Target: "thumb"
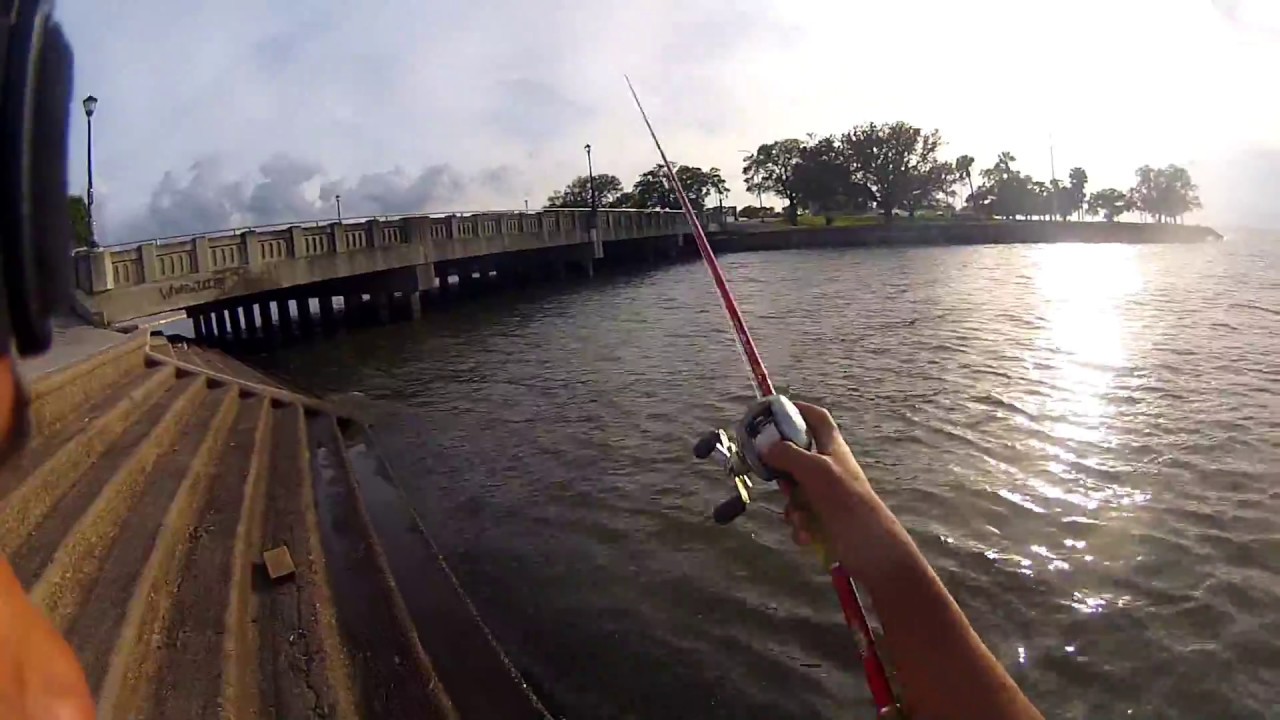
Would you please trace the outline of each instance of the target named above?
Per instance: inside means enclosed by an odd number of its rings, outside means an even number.
[[[792,475],[797,481],[804,485],[815,472],[821,472],[827,465],[827,461],[824,456],[807,451],[788,441],[780,441],[773,444],[761,453],[761,458],[768,467]]]

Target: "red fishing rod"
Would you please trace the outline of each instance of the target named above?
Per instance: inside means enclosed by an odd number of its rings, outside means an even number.
[[[723,430],[715,430],[702,437],[695,446],[695,454],[700,458],[717,457],[734,481],[737,493],[715,509],[715,522],[726,524],[742,514],[750,501],[751,476],[775,481],[788,497],[795,491],[794,480],[765,466],[760,457],[767,447],[779,441],[788,441],[808,450],[813,445],[803,419],[794,405],[784,396],[777,394],[700,222],[664,150],[628,76],[627,84],[659,154],[669,180],[693,233],[698,249],[716,288],[743,357],[751,374],[757,399],[738,426],[735,439]],[[855,632],[866,678],[878,715],[882,717],[896,715],[898,707],[854,583],[841,563],[834,561],[829,564],[830,576],[847,624]]]

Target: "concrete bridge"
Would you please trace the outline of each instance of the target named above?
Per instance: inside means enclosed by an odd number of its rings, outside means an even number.
[[[524,279],[538,275],[562,276],[569,271],[591,276],[595,262],[609,256],[675,256],[690,228],[679,211],[600,210],[593,225],[591,210],[559,209],[533,212],[418,215],[260,229],[148,242],[128,247],[78,251],[74,257],[76,311],[99,327],[142,317],[183,310],[192,319],[198,339],[238,340],[313,330],[317,319],[322,325],[335,323],[335,297],[341,298],[345,317],[376,315],[384,320],[396,312],[416,312],[424,293],[448,292],[451,286],[467,286],[493,276]]]

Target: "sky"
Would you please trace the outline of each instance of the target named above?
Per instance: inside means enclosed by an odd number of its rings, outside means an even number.
[[[1088,170],[1091,188],[1130,186],[1136,166],[1178,163],[1191,169],[1206,207],[1197,221],[1280,228],[1280,101],[1272,90],[1280,64],[1280,3],[1275,0],[967,0],[469,0],[278,1],[64,0],[56,9],[76,52],[75,95],[100,98],[94,119],[95,210],[100,236],[108,244],[239,226],[334,217],[333,195],[342,194],[343,216],[532,207],[587,168],[583,144],[592,144],[594,168],[630,182],[658,159],[622,79],[630,73],[670,156],[678,162],[722,169],[733,191],[728,203],[753,204],[741,181],[741,152],[775,139],[841,132],[860,122],[901,120],[942,131],[947,158],[970,153],[986,168],[1000,151],[1012,151],[1023,172],[1049,177],[1051,145],[1058,177],[1077,164]],[[71,190],[84,191],[86,132],[80,115],[71,135]]]

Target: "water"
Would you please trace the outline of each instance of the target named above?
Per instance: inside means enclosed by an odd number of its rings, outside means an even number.
[[[1254,718],[1280,713],[1280,242],[1231,240],[1192,246],[1063,245],[782,252],[726,256],[724,266],[770,370],[793,395],[831,408],[877,489],[906,525],[988,644],[1048,717]],[[715,527],[707,516],[730,489],[710,465],[696,465],[688,450],[698,432],[736,420],[751,393],[701,265],[689,263],[577,286],[467,304],[419,322],[360,332],[262,360],[295,383],[320,393],[360,391],[388,408],[376,428],[410,497],[496,636],[551,707],[566,717],[850,717],[867,707],[867,694],[833,596],[812,556],[791,546],[781,518],[759,504],[730,528]]]

